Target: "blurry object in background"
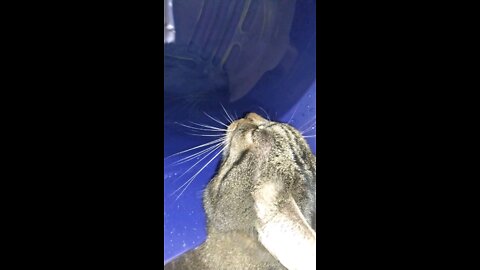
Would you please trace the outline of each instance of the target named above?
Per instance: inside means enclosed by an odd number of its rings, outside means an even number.
[[[228,101],[228,80],[227,73],[221,69],[219,69],[209,61],[202,57],[193,50],[186,46],[170,44],[166,46],[164,57],[164,102],[167,104],[173,104],[173,110],[165,112],[166,116],[173,114],[177,116],[182,113],[190,120],[197,115],[203,115],[200,111],[206,111],[206,108],[219,107],[221,103],[226,104]]]
[[[172,0],[164,0],[164,43],[171,43],[175,41],[175,29],[173,17],[173,11]]]
[[[176,30],[175,43],[165,45],[165,92],[167,103],[175,103],[179,106],[183,103],[187,103],[189,108],[191,103],[184,100],[195,100],[198,106],[204,110],[213,104],[199,104],[203,99],[215,104],[238,101],[248,94],[256,85],[265,73],[276,68],[285,60],[290,63],[295,63],[296,53],[290,42],[290,34],[295,13],[295,0],[273,1],[269,0],[247,1],[240,0],[220,1],[176,0],[173,9]]]

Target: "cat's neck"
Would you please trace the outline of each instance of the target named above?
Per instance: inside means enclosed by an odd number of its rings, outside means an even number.
[[[211,269],[223,269],[226,265],[247,267],[241,269],[285,269],[262,245],[253,234],[244,232],[219,232],[215,233],[211,233],[202,247],[198,250],[202,257],[203,258],[211,258],[213,259],[207,263],[211,266]],[[210,254],[214,254],[214,256],[209,256]]]

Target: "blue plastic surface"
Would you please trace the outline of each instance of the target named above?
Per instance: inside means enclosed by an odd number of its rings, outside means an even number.
[[[293,126],[303,131],[314,153],[316,152],[316,80],[315,74],[316,60],[316,51],[315,1],[297,1],[290,33],[289,45],[295,49],[295,54],[261,76],[248,93],[233,102],[220,96],[220,91],[209,93],[208,99],[212,102],[193,106],[179,108],[176,98],[165,99],[164,154],[164,164],[165,168],[164,183],[164,263],[185,252],[200,245],[205,239],[206,227],[205,215],[202,205],[202,194],[205,187],[216,171],[221,156],[220,154],[207,165],[206,164],[217,154],[218,150],[206,157],[200,156],[182,164],[174,165],[175,162],[206,147],[174,156],[171,155],[213,140],[217,137],[203,137],[191,135],[191,133],[204,134],[209,132],[196,132],[177,123],[181,123],[193,126],[190,122],[194,122],[222,128],[220,124],[209,118],[204,112],[226,123],[225,113],[222,106],[232,115],[243,116],[249,112],[255,112],[265,117],[270,117],[273,121],[288,122]],[[182,39],[182,8],[181,4],[174,10],[176,21],[181,25],[177,30],[179,39]],[[174,74],[182,71],[170,70],[170,77],[185,79],[188,85],[189,77],[182,74]],[[194,179],[180,196],[187,181],[199,171],[203,166],[204,168]],[[206,85],[212,82],[202,82],[197,76],[192,83]],[[202,91],[202,89],[193,87],[190,91]],[[165,62],[165,69],[169,68]],[[194,164],[198,164],[190,169]]]

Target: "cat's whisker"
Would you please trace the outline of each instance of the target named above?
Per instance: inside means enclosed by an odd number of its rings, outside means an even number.
[[[208,148],[183,158],[179,160],[174,162],[171,164],[169,164],[173,166],[178,165],[184,163],[196,158],[197,157],[203,155],[203,154],[208,152],[224,142],[223,141],[221,142],[216,144]]]
[[[306,133],[312,132],[310,131],[315,131],[315,127],[313,127],[303,132],[301,132],[302,136],[305,135],[309,135]]]
[[[195,159],[199,159],[202,156],[211,154],[209,153],[218,149],[218,148],[214,149],[209,149],[208,153],[203,153],[197,156],[193,157],[191,157],[183,161],[179,162],[178,162],[172,166],[177,166],[191,161]],[[175,182],[181,178],[179,177],[173,180],[175,181],[172,182]],[[182,176],[185,174],[180,175]]]
[[[217,146],[207,154],[199,160],[188,169],[181,175],[176,179],[180,179],[182,177],[192,169],[203,160],[214,152],[224,144],[221,144]],[[180,187],[172,193],[172,195],[176,193],[183,185]]]
[[[222,129],[218,130],[219,129],[201,128],[195,127],[187,125],[181,123],[175,122],[175,124],[188,128],[196,130],[204,131],[215,132],[221,132],[226,131],[226,129]]]
[[[227,125],[219,120],[211,116],[205,112],[203,112],[206,116],[218,123],[228,128],[228,125]]]
[[[233,122],[233,120],[230,116],[226,109],[225,108],[221,102],[220,104],[222,108],[225,113],[227,121],[229,121],[229,123]]]
[[[224,104],[220,104],[223,110],[228,118],[227,121],[228,119],[230,124],[231,123],[235,120],[232,119],[223,105]]]
[[[203,166],[199,171],[188,180],[187,181],[186,183],[188,183],[182,191],[177,197],[176,199],[177,201],[184,192],[185,192],[188,187],[193,181],[196,177],[197,176],[209,165],[214,159],[224,151],[225,147],[224,147]],[[182,185],[183,186],[186,184]]]
[[[316,135],[310,135],[308,136],[302,136],[305,138],[316,138]]]
[[[197,149],[220,142],[224,141],[224,138],[221,138],[214,140],[201,145],[196,146],[171,155],[163,159],[165,160],[171,157],[179,155]]]
[[[314,117],[306,122],[301,126],[297,128],[297,130],[301,130],[299,131],[303,130],[303,128],[309,125],[314,121],[316,121],[316,116],[314,116]]]
[[[272,121],[269,115],[265,109],[264,109],[260,106],[258,106],[265,114],[268,120],[271,121]]]
[[[206,137],[225,137],[225,134],[202,134],[190,133],[186,133],[186,134],[195,136]]]
[[[299,132],[302,134],[302,135],[316,129],[316,122],[312,124],[313,125]]]
[[[214,157],[209,160],[205,165],[184,183],[174,191],[171,195],[173,195],[179,191],[180,190],[186,185],[188,186],[181,192],[183,193],[187,187],[188,187],[190,181],[194,181],[192,180],[207,166],[211,163],[213,159],[215,159],[218,155],[220,153],[226,148],[224,146],[218,153],[214,155]],[[186,171],[180,176],[177,179],[181,178],[183,176],[194,167],[204,159],[209,156],[221,147],[219,146],[218,146],[214,149],[210,151],[209,152],[209,153],[193,165]],[[181,195],[180,193],[179,197]]]
[[[294,117],[298,109],[299,105],[297,105],[291,117],[290,116],[290,120],[286,123],[290,124]]]
[[[227,131],[227,129],[220,128],[211,126],[210,125],[200,124],[195,122],[189,121],[190,123],[206,128],[213,130],[220,131]]]

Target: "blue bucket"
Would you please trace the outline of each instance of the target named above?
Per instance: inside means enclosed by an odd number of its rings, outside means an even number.
[[[175,21],[175,42],[165,45],[164,124],[164,263],[203,243],[206,237],[206,222],[202,202],[202,194],[207,184],[216,171],[221,155],[217,149],[210,153],[207,149],[215,144],[208,144],[217,137],[204,136],[209,133],[202,130],[202,125],[224,128],[218,121],[227,123],[230,118],[241,117],[250,111],[279,122],[287,122],[303,132],[314,153],[316,152],[316,13],[316,4],[314,0],[308,1],[285,0],[281,1],[253,0],[211,1],[181,0],[173,1],[173,14]],[[188,157],[196,153],[204,153],[197,156]]]

